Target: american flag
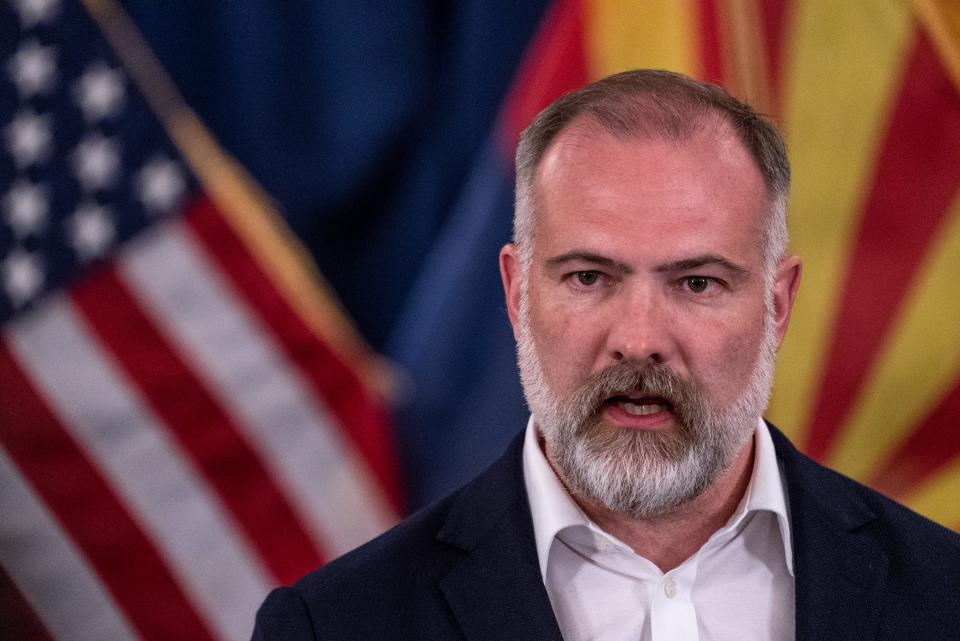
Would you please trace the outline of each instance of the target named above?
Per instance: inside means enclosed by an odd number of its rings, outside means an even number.
[[[19,0],[0,5],[0,452],[0,638],[92,641],[138,639],[239,640],[249,638],[255,610],[271,587],[291,581],[389,527],[398,512],[398,484],[383,406],[367,384],[368,359],[265,198],[239,168],[219,150],[176,94],[130,23],[115,5],[104,1]]]

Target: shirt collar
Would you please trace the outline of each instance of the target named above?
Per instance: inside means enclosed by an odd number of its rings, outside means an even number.
[[[538,559],[542,577],[546,576],[548,559],[554,538],[564,529],[575,526],[584,526],[594,530],[598,529],[570,496],[548,462],[539,444],[534,419],[531,415],[527,425],[523,450],[524,479],[532,516]],[[786,565],[790,575],[794,575],[791,536],[785,489],[785,482],[778,464],[772,439],[764,420],[759,420],[754,438],[755,448],[753,471],[744,498],[724,529],[736,527],[748,514],[757,511],[769,511],[776,515],[783,545]]]
[[[542,577],[546,576],[548,556],[554,539],[559,532],[568,527],[579,525],[589,526],[590,521],[567,492],[545,457],[539,444],[533,416],[531,416],[527,425],[523,450],[524,477],[533,523],[538,559]]]
[[[760,511],[769,511],[776,516],[783,546],[786,566],[791,576],[794,576],[791,529],[787,504],[786,483],[782,470],[779,465],[771,435],[765,422],[760,418],[755,435],[755,454],[752,475],[743,500],[734,517],[738,522],[751,512]]]

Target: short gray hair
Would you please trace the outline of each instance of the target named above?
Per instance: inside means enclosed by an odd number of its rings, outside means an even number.
[[[588,118],[613,135],[623,138],[646,138],[684,141],[716,117],[730,126],[760,170],[767,193],[769,210],[764,222],[760,242],[768,279],[786,251],[787,239],[786,208],[790,185],[790,168],[784,141],[775,126],[748,106],[715,85],[696,81],[681,74],[662,70],[632,70],[612,75],[561,97],[541,112],[522,133],[516,155],[516,197],[514,223],[514,241],[525,269],[532,256],[535,215],[534,181],[537,168],[550,144],[577,118]]]

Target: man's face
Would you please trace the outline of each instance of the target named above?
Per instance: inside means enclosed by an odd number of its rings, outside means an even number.
[[[502,251],[501,264],[508,305],[517,340],[524,391],[545,440],[548,458],[573,491],[635,518],[649,518],[668,511],[702,493],[747,445],[757,420],[767,403],[775,349],[784,334],[799,275],[799,262],[790,258],[780,265],[767,287],[761,247],[761,225],[767,205],[762,177],[741,143],[724,126],[708,128],[685,141],[623,140],[581,121],[562,133],[543,157],[535,179],[537,216],[531,263],[523,267],[512,245]]]

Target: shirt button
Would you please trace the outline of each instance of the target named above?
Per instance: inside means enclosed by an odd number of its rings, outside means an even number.
[[[677,586],[675,580],[671,578],[665,583],[664,587],[664,591],[667,598],[672,599],[676,596],[677,592]]]

